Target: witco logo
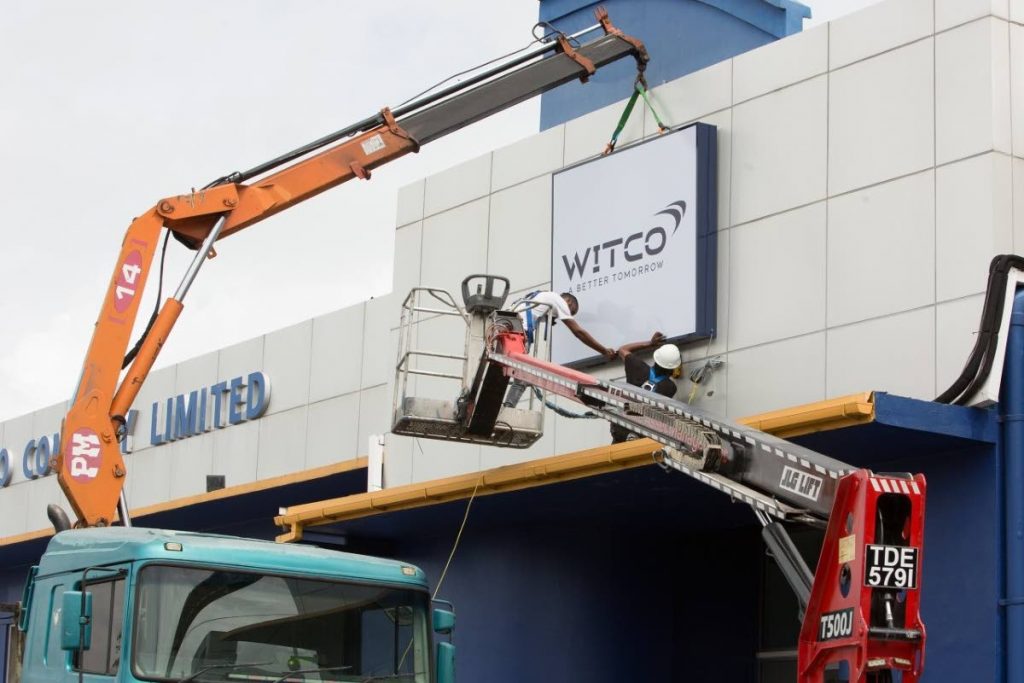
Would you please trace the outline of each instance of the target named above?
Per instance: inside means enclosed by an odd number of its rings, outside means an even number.
[[[673,223],[669,231],[661,225],[657,225],[645,231],[640,231],[587,247],[584,251],[571,254],[562,254],[561,258],[570,283],[576,278],[580,278],[600,273],[602,268],[617,269],[632,265],[637,272],[646,272],[659,268],[661,264],[639,264],[640,261],[659,255],[666,247],[669,237],[676,233],[686,212],[686,201],[680,200],[671,203],[664,209],[658,212],[654,216],[667,216]],[[616,277],[620,279],[631,276],[620,272]]]

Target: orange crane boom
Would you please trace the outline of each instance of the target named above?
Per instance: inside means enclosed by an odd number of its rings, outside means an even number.
[[[576,79],[586,80],[600,66],[632,55],[641,71],[648,60],[643,44],[614,27],[603,10],[597,10],[598,23],[574,35],[554,34],[533,50],[491,70],[391,112],[386,108],[376,115],[248,171],[222,177],[201,190],[162,199],[132,222],[125,235],[62,431],[61,446],[54,461],[60,484],[81,526],[103,526],[113,524],[116,512],[124,524],[130,524],[123,492],[126,467],[118,446],[126,415],[183,309],[183,299],[204,260],[213,254],[214,242],[353,178],[369,178],[372,169],[417,150],[419,146],[557,86]],[[177,291],[164,304],[150,324],[136,353],[125,355],[161,233],[165,228],[197,254]],[[579,36],[599,29],[602,35],[581,45]],[[123,366],[131,360],[131,366],[119,383]]]

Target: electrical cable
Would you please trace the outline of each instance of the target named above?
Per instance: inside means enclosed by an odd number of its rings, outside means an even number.
[[[700,385],[710,378],[714,372],[718,370],[724,363],[718,355],[712,358],[708,358],[702,366],[693,370],[689,376],[692,386],[690,393],[686,402],[692,405],[698,389]]]
[[[240,183],[318,150],[328,145],[384,124],[384,119],[382,113],[377,113],[354,124],[324,136],[245,171],[236,171],[222,176],[203,186],[204,190],[227,183]],[[542,39],[535,39],[523,47],[460,72],[454,74],[395,106],[392,113],[397,117],[409,113],[409,110],[432,103],[437,98],[445,96],[493,75],[493,73],[481,74],[470,79],[464,84],[454,86],[449,90],[427,98],[423,101],[410,106],[406,106],[455,78],[474,72],[496,62],[507,59],[527,50]],[[527,55],[500,68],[510,68],[533,57]],[[554,49],[557,45],[553,44],[550,49]]]
[[[546,35],[539,38],[536,37],[535,29],[539,25],[546,22],[538,22],[534,27],[534,40],[523,47],[513,51],[484,62],[475,66],[453,74],[438,82],[398,104],[394,108],[402,107],[439,88],[446,83],[461,76],[471,73],[502,60],[510,58],[528,49],[536,43],[542,42]]]
[[[162,297],[162,290],[164,274],[164,269],[168,240],[171,231],[169,229],[164,236],[164,241],[161,252],[158,282],[158,288],[153,312],[144,330],[133,347],[128,352],[123,360],[122,369],[126,368],[134,359],[137,355],[156,320],[160,309],[160,305]]]
[[[564,35],[564,33],[555,27],[550,22],[544,21],[539,21],[531,28],[531,33],[534,37],[536,42],[542,41],[554,35]],[[547,32],[539,36],[537,34],[537,28],[547,28]]]
[[[540,390],[536,387],[532,387],[534,393],[538,400],[543,401],[544,405],[560,416],[572,419],[598,419],[600,416],[590,411],[583,413],[576,413],[566,409],[558,405],[546,398]]]
[[[513,442],[515,438],[515,434],[513,429],[511,425],[504,421],[499,420],[495,422],[495,425],[503,425],[506,429],[508,433],[507,439],[505,443],[502,447],[511,447]],[[500,444],[494,444],[500,446]]]
[[[445,565],[440,575],[433,594],[431,598],[436,599],[450,566],[460,542],[464,530],[467,522],[471,507],[475,499],[478,489],[483,477],[481,475],[477,480],[471,495],[467,503],[462,521],[459,528],[452,548]]]
[[[988,378],[993,366],[998,345],[999,326],[1002,320],[1009,274],[1012,269],[1024,271],[1024,258],[1010,254],[995,256],[990,263],[986,293],[978,332],[974,346],[960,374],[947,389],[935,398],[935,402],[948,404],[965,405],[978,391]]]
[[[475,499],[479,486],[482,480],[482,474],[477,480],[467,504],[454,542],[445,565],[440,575],[433,594],[432,595],[432,600],[436,600],[447,573],[461,540],[462,535],[466,525],[472,504]],[[397,668],[401,669],[412,646],[412,641],[410,641],[402,655]]]

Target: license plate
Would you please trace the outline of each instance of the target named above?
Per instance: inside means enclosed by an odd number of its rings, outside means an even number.
[[[867,545],[865,556],[865,570],[864,585],[872,588],[917,589],[917,583],[919,548],[904,546],[878,545]]]

